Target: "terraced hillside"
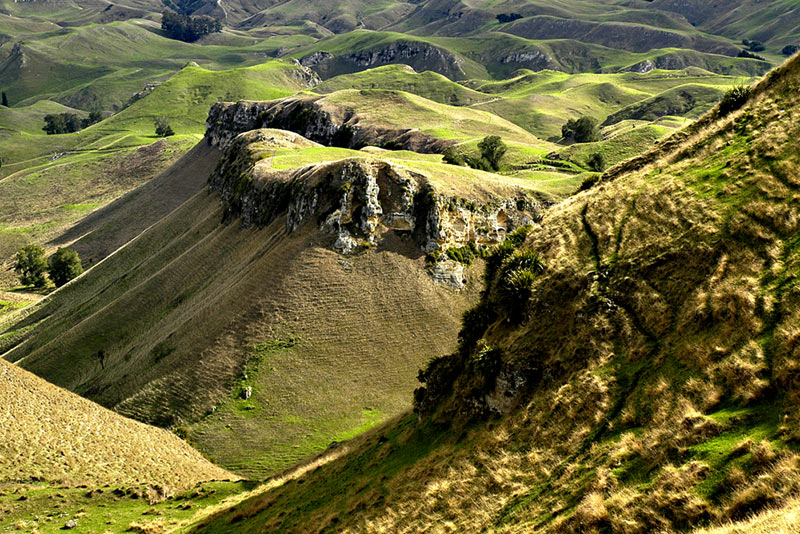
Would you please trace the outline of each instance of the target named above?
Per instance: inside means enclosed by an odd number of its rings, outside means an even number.
[[[416,411],[345,445],[348,452],[295,482],[272,488],[197,526],[194,532],[410,532],[435,530],[525,532],[625,532],[684,531],[726,522],[710,532],[760,532],[792,524],[798,480],[797,344],[800,195],[799,169],[800,59],[795,59],[768,75],[744,102],[719,107],[645,155],[609,170],[599,184],[551,209],[526,237],[501,246],[487,261],[487,290],[477,307],[465,315],[458,351],[432,361],[420,374],[423,386],[415,392]]]

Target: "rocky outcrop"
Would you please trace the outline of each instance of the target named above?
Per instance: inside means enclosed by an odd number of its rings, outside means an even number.
[[[680,70],[692,67],[697,67],[713,73],[730,75],[743,74],[756,76],[764,74],[771,68],[771,64],[765,61],[750,59],[740,59],[733,63],[729,58],[706,54],[690,50],[663,54],[653,58],[647,59],[621,69],[621,72],[627,72],[648,73],[655,69],[670,70]]]
[[[467,76],[463,68],[463,60],[458,56],[447,50],[424,42],[399,40],[385,45],[368,48],[337,56],[325,51],[318,51],[301,58],[300,63],[314,70],[324,79],[338,75],[362,71],[368,69],[391,64],[407,64],[419,72],[428,71],[433,71],[455,80],[462,79]]]
[[[380,146],[391,141],[393,146],[424,153],[439,153],[453,142],[436,138],[414,129],[392,129],[371,125],[354,112],[325,101],[324,96],[294,97],[265,102],[243,101],[235,103],[218,103],[212,106],[207,121],[206,139],[213,145],[225,148],[238,134],[261,128],[273,128],[287,130],[297,133],[308,139],[325,145],[349,148],[358,148],[369,145]]]
[[[540,51],[535,49],[520,51],[514,52],[500,58],[499,62],[503,64],[511,64],[519,66],[519,68],[525,68],[536,71],[548,69],[553,70],[558,70],[559,66],[552,58]]]
[[[303,86],[307,88],[312,88],[320,84],[322,81],[315,71],[302,64],[297,60],[293,60],[293,64],[299,68],[289,72],[289,75]]]
[[[507,232],[538,219],[542,207],[521,189],[500,188],[495,192],[477,191],[469,200],[439,193],[435,184],[427,176],[396,164],[367,157],[350,159],[287,170],[272,170],[267,153],[259,145],[269,132],[257,130],[240,135],[230,142],[209,182],[210,188],[220,194],[226,207],[226,219],[238,218],[243,226],[265,226],[284,216],[287,233],[294,232],[306,224],[313,224],[322,233],[329,236],[329,246],[342,254],[349,254],[380,244],[387,233],[392,232],[413,239],[421,252],[444,251],[451,247],[462,247],[472,243],[481,246],[497,244],[503,240]],[[463,286],[463,266],[445,260],[432,266],[432,275],[435,280],[457,287]]]

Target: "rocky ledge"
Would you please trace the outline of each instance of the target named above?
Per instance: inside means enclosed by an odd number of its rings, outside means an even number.
[[[383,128],[368,124],[352,111],[326,102],[322,96],[291,97],[270,101],[242,101],[234,103],[219,102],[212,106],[207,121],[206,138],[210,143],[223,149],[239,134],[261,128],[289,130],[321,144],[346,148],[359,148],[367,145],[382,146],[391,141],[393,147],[427,153],[438,153],[454,142],[436,138],[414,129],[397,129]]]
[[[501,185],[493,192],[484,184],[476,184],[474,193],[465,198],[440,193],[434,180],[423,174],[394,163],[368,156],[323,163],[285,170],[276,170],[271,167],[269,147],[276,135],[274,130],[254,130],[237,136],[228,143],[217,168],[210,178],[210,188],[222,196],[228,221],[238,217],[243,226],[265,226],[284,216],[287,233],[296,232],[302,225],[311,224],[330,237],[330,247],[343,254],[350,254],[380,244],[389,231],[411,238],[420,250],[437,258],[449,249],[469,246],[480,247],[500,243],[509,231],[540,219],[542,206],[522,189]],[[463,265],[441,256],[441,261],[434,262],[430,273],[435,280],[456,287],[463,286]],[[281,131],[281,140],[291,134]]]

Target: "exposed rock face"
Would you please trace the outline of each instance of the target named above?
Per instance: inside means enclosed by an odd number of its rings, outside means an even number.
[[[547,69],[558,70],[558,64],[551,58],[539,50],[528,50],[515,52],[502,57],[499,61],[504,64],[518,64],[522,68],[526,68],[537,71]]]
[[[283,99],[263,102],[245,101],[234,103],[217,103],[212,106],[207,121],[206,139],[213,145],[224,148],[239,134],[261,128],[278,128],[298,133],[308,139],[325,145],[356,148],[368,145],[379,146],[390,140],[406,149],[427,153],[439,153],[453,142],[436,138],[413,129],[400,130],[375,127],[360,121],[361,117],[351,111],[324,102],[324,97],[291,97]]]
[[[210,188],[222,195],[228,219],[238,218],[243,226],[266,226],[279,217],[285,216],[287,233],[295,231],[303,224],[312,223],[330,237],[330,247],[345,255],[379,244],[388,231],[412,238],[422,252],[440,251],[469,244],[490,245],[501,242],[509,231],[538,219],[542,208],[521,189],[497,191],[507,197],[483,194],[481,199],[468,201],[438,193],[434,184],[422,174],[382,160],[355,158],[282,171],[272,169],[262,150],[247,149],[258,139],[264,139],[264,130],[242,134],[229,143],[215,173],[210,177]],[[444,260],[434,265],[433,278],[454,287],[463,287],[463,266]]]
[[[301,68],[292,72],[291,70],[290,75],[298,81],[304,86],[311,89],[322,82],[321,78],[313,70],[302,64],[298,60],[293,60],[294,64]]]
[[[647,73],[650,72],[656,68],[655,64],[649,59],[640,62],[635,64],[629,67],[622,69],[624,73],[625,72]]]
[[[756,60],[738,61],[735,66],[728,62],[720,61],[718,57],[704,55],[690,50],[660,55],[655,58],[642,61],[621,69],[622,72],[631,72],[646,73],[656,69],[671,70],[681,70],[690,67],[698,67],[719,74],[730,74],[734,72],[734,68],[754,75],[760,75],[769,70],[770,66],[768,62]]]
[[[455,80],[465,78],[466,74],[463,68],[463,62],[461,58],[446,50],[423,42],[407,41],[398,41],[387,45],[361,50],[348,54],[337,56],[325,51],[317,51],[301,59],[300,64],[314,69],[323,79],[338,75],[355,72],[390,64],[406,64],[418,71],[433,71]]]

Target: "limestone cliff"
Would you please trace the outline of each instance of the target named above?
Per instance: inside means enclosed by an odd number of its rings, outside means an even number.
[[[245,101],[230,103],[220,102],[211,107],[207,121],[207,139],[213,145],[225,148],[235,136],[241,133],[261,128],[276,128],[295,132],[311,140],[325,145],[355,148],[367,145],[379,146],[391,141],[394,145],[419,152],[434,153],[440,152],[453,142],[436,138],[411,128],[393,129],[372,125],[352,111],[326,101],[323,96],[295,96],[278,100],[261,102]]]
[[[228,219],[238,218],[243,226],[267,226],[279,217],[285,217],[286,233],[291,233],[307,222],[317,225],[324,234],[331,236],[330,246],[341,253],[347,254],[379,244],[388,231],[411,238],[423,252],[445,251],[452,247],[493,245],[501,242],[509,231],[539,219],[542,207],[521,188],[499,187],[494,191],[476,187],[469,199],[442,193],[428,176],[395,163],[366,156],[284,170],[274,170],[269,160],[270,152],[262,150],[263,143],[271,137],[271,130],[254,130],[240,135],[228,143],[217,168],[210,178],[210,188],[222,196]],[[433,267],[435,279],[460,287],[462,283],[456,266],[446,260]]]

